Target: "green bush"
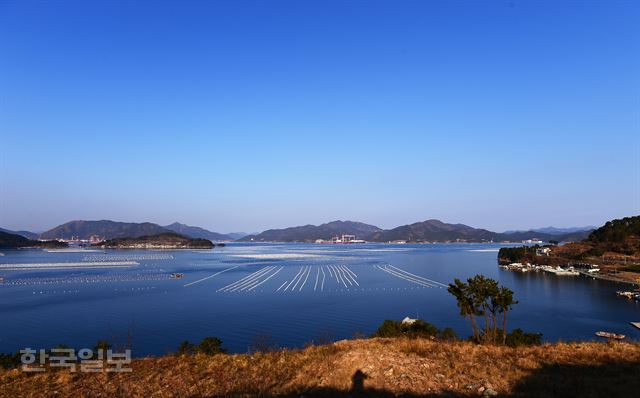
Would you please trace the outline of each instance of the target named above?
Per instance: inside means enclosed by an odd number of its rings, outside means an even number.
[[[196,351],[196,346],[188,341],[189,340],[184,340],[180,345],[176,353],[179,355],[191,355],[195,353]]]
[[[21,353],[9,354],[0,353],[0,368],[2,368],[9,369],[18,367],[21,363]]]
[[[524,332],[522,329],[518,328],[507,334],[506,339],[506,345],[512,347],[539,345],[543,344],[542,343],[541,339],[542,337],[542,333],[532,333]]]
[[[422,320],[417,320],[410,324],[404,324],[400,321],[386,320],[371,337],[398,337],[402,336],[409,337],[435,337],[448,340],[457,339],[457,336],[451,328],[447,328],[441,331],[435,326]]]
[[[455,341],[459,339],[456,332],[451,328],[449,327],[444,328],[446,329],[441,330],[438,334],[438,338],[442,340],[451,341]]]
[[[212,355],[226,352],[226,350],[221,347],[222,341],[216,337],[205,337],[198,347],[198,352],[208,355]]]
[[[203,339],[198,345],[193,344],[187,340],[185,340],[181,343],[176,352],[177,355],[192,355],[197,353],[201,353],[207,355],[212,355],[221,353],[225,353],[228,351],[220,346],[222,346],[222,342],[219,338],[215,337],[208,336]]]

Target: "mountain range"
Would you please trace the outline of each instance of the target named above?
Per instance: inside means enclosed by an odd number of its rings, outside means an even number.
[[[37,233],[30,232],[28,231],[14,231],[2,228],[0,228],[0,232],[2,232],[15,235],[19,235],[26,238],[31,240],[39,238]]]
[[[397,227],[390,230],[382,231],[371,236],[369,240],[374,241],[385,242],[399,240],[411,242],[455,241],[457,240],[474,241],[504,240],[495,233],[484,229],[478,229],[462,224],[448,224],[438,220],[431,219],[425,221]]]
[[[338,220],[317,226],[313,225],[296,226],[283,229],[271,229],[255,235],[248,235],[238,240],[247,242],[252,241],[298,242],[313,242],[318,239],[323,239],[327,240],[334,236],[344,234],[352,234],[362,239],[366,239],[383,230],[375,226],[359,222],[347,221],[342,221]]]
[[[117,222],[109,220],[90,221],[76,220],[58,226],[39,235],[39,239],[71,239],[74,237],[81,239],[88,239],[94,235],[107,239],[122,238],[134,238],[142,236],[155,235],[169,231],[165,228],[153,223],[146,222],[142,223],[133,223]]]
[[[531,229],[526,231],[522,230],[512,230],[503,232],[506,234],[511,234],[521,232],[530,232],[543,233],[551,235],[564,235],[572,233],[576,233],[595,230],[598,227],[594,226],[575,227],[563,228],[558,228],[550,226],[548,227],[539,228]]]
[[[157,224],[147,222],[141,223],[130,223],[107,220],[92,221],[76,220],[55,227],[37,236],[40,239],[71,239],[74,237],[81,239],[88,239],[92,236],[98,236],[104,239],[133,238],[155,235],[171,232],[175,232],[193,238],[198,238],[216,241],[224,240],[226,241],[234,239],[226,235],[214,232],[198,227],[190,226],[176,222],[166,226],[161,226]]]
[[[25,231],[14,231],[2,230],[32,239],[70,239],[74,237],[81,239],[88,239],[92,236],[98,236],[104,239],[131,238],[174,232],[193,238],[199,238],[214,241],[269,242],[313,242],[319,239],[327,240],[337,235],[349,234],[370,242],[406,241],[411,242],[453,242],[457,241],[472,242],[501,242],[505,241],[516,242],[535,238],[545,241],[578,241],[587,237],[591,229],[579,228],[562,229],[550,227],[538,230],[514,231],[499,233],[462,224],[451,224],[433,219],[410,224],[386,230],[373,225],[351,221],[334,221],[319,225],[307,225],[278,229],[272,229],[244,236],[242,233],[224,234],[213,232],[203,228],[182,224],[178,222],[165,226],[147,222],[143,223],[130,223],[107,220],[91,221],[76,220],[58,226],[40,234],[36,234]]]
[[[164,228],[180,234],[194,238],[198,238],[205,239],[213,241],[224,241],[235,240],[232,236],[215,232],[210,231],[203,228],[198,227],[194,226],[190,226],[176,222],[173,223],[164,227]]]
[[[13,234],[2,230],[0,233],[0,248],[7,249],[24,248],[28,247],[49,248],[57,248],[68,247],[67,243],[58,241],[57,240],[43,241],[29,239],[21,235],[17,234]]]
[[[250,235],[243,237],[238,241],[251,242],[312,242],[318,239],[327,240],[334,236],[344,234],[356,235],[360,239],[372,242],[404,241],[409,242],[450,242],[454,241],[477,242],[485,242],[489,241],[500,242],[504,241],[517,242],[530,239],[565,241],[574,241],[586,238],[591,230],[582,231],[563,234],[554,234],[532,231],[526,231],[510,233],[498,233],[483,229],[475,228],[462,224],[449,224],[438,220],[433,219],[385,230],[373,225],[350,221],[335,221],[319,225],[307,225],[282,229],[271,229],[256,235]]]

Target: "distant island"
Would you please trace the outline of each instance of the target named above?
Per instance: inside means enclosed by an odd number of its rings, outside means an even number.
[[[53,228],[37,236],[41,239],[88,240],[93,240],[97,238],[104,240],[120,238],[135,238],[160,234],[169,232],[173,232],[193,238],[200,238],[215,241],[229,241],[234,239],[229,236],[207,230],[202,228],[190,226],[176,222],[167,226],[163,226],[153,223],[148,222],[138,223],[122,222],[107,220],[88,221],[82,220],[74,220]]]
[[[132,238],[120,238],[110,239],[91,245],[97,247],[115,249],[211,249],[215,246],[210,240],[198,238],[191,238],[172,232],[159,233],[161,234],[144,236]]]
[[[44,241],[29,239],[23,236],[2,231],[0,231],[0,249],[34,248],[61,248],[68,247],[68,243],[55,240],[44,240]]]
[[[383,229],[363,222],[337,220],[319,225],[306,225],[277,229],[272,229],[248,235],[235,233],[223,234],[176,222],[165,226],[149,222],[135,223],[106,220],[89,221],[85,220],[70,221],[38,234],[27,231],[17,231],[3,230],[5,232],[24,236],[28,239],[51,240],[62,240],[75,244],[93,244],[107,240],[123,238],[135,238],[173,232],[189,238],[198,238],[218,242],[236,241],[241,242],[296,242],[313,243],[319,241],[328,241],[337,236],[347,235],[354,236],[356,241],[388,243],[507,243],[520,242],[530,240],[545,242],[553,240],[560,242],[573,242],[585,239],[594,228],[590,227],[561,229],[550,227],[537,230],[500,232],[494,232],[486,229],[476,228],[463,224],[446,223],[435,219],[432,219],[387,229]]]

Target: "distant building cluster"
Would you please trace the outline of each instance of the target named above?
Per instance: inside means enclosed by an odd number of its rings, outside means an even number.
[[[314,243],[323,244],[349,244],[366,243],[366,241],[362,240],[356,238],[356,235],[342,234],[344,235],[338,236],[336,235],[329,240],[317,239]]]
[[[58,239],[61,241],[65,242],[69,244],[81,245],[86,244],[94,244],[99,243],[105,240],[105,237],[97,235],[92,235],[87,239],[82,239],[81,240],[79,236],[73,236],[69,239]]]

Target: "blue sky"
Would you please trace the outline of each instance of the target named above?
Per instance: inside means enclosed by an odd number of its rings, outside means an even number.
[[[167,2],[89,1],[38,2],[0,0],[0,227],[42,230],[73,219],[106,219],[168,223],[176,220],[218,231],[253,231],[340,219],[357,220],[387,227],[433,218],[496,230],[598,224],[606,220],[640,212],[640,3],[613,1],[415,1]]]

